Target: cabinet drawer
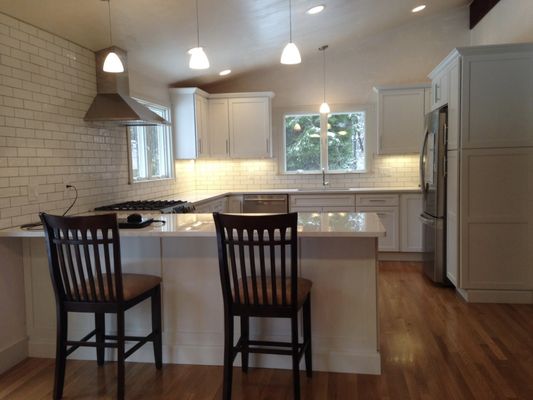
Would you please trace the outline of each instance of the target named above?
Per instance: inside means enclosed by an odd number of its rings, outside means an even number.
[[[346,207],[353,209],[355,206],[355,195],[290,195],[290,201],[291,209],[294,207]]]
[[[399,206],[399,196],[395,194],[389,195],[357,195],[357,200],[356,202],[358,207],[361,206]]]

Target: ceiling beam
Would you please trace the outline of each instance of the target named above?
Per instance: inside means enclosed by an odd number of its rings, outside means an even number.
[[[473,0],[470,6],[470,29],[473,29],[483,18],[500,0]]]

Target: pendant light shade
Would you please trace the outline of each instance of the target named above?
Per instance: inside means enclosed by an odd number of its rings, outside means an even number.
[[[192,69],[198,69],[200,70],[205,69],[209,69],[210,65],[208,58],[202,47],[196,47],[189,50],[188,53],[190,54],[189,67]]]
[[[103,66],[103,71],[110,73],[120,73],[124,72],[124,67],[122,62],[118,56],[115,52],[111,51],[106,57]],[[108,2],[109,29],[110,43],[111,47],[113,45],[112,34],[111,12],[110,1],[112,0],[104,0]]]
[[[199,33],[199,17],[198,4],[198,0],[196,0],[196,9],[197,31],[197,47],[191,49],[187,52],[190,54],[189,68],[202,70],[203,69],[208,69],[210,66],[210,64],[206,54],[202,47],[200,46]]]
[[[301,58],[300,53],[296,45],[292,39],[292,4],[291,0],[289,0],[289,11],[290,33],[290,39],[288,44],[283,49],[280,62],[283,64],[290,65],[301,64]]]
[[[301,58],[300,53],[297,47],[294,43],[290,42],[284,48],[281,57],[281,64],[292,65],[301,63]]]
[[[329,114],[330,112],[330,108],[327,102],[326,101],[326,59],[325,52],[329,45],[325,45],[321,47],[320,46],[319,51],[322,51],[323,55],[323,102],[320,106],[319,112],[322,114]]]
[[[118,56],[115,52],[109,52],[104,61],[103,67],[103,71],[111,73],[120,73],[124,72],[124,67],[122,62]]]

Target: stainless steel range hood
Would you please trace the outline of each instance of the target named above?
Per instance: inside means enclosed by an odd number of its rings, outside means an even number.
[[[83,120],[90,122],[112,122],[118,125],[124,125],[135,126],[169,124],[169,122],[129,96],[129,81],[127,65],[127,53],[123,50],[117,47],[112,47],[98,51],[95,55],[96,63],[97,94]],[[125,68],[124,72],[119,74],[111,73],[107,73],[103,71],[103,65],[106,55],[111,51],[113,51],[119,56],[123,63]]]

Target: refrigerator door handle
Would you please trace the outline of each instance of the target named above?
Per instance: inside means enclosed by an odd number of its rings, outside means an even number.
[[[426,193],[428,188],[425,182],[425,155],[426,149],[429,133],[429,129],[427,129],[425,135],[420,155],[420,161],[419,165],[420,171],[420,186],[424,194],[425,193]]]
[[[426,217],[425,215],[421,214],[419,217],[422,223],[429,225],[434,226],[436,222],[436,219]]]

